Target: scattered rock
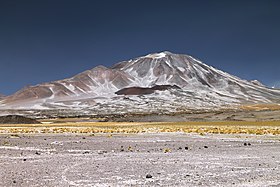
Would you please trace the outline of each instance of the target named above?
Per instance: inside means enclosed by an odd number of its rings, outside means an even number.
[[[182,147],[179,147],[178,150],[182,150]]]
[[[89,154],[90,152],[89,151],[85,151],[85,152],[82,153],[84,154]]]
[[[147,173],[146,178],[152,178],[152,175],[148,174]]]
[[[167,148],[165,150],[164,148],[164,153],[168,153],[171,152],[171,149]]]
[[[247,146],[247,143],[245,141],[244,146]]]
[[[28,159],[23,159],[23,161],[26,161]]]
[[[41,152],[40,154],[37,150],[35,153],[37,155],[41,155]]]
[[[105,150],[98,150],[98,154],[103,154],[108,152]]]
[[[204,146],[204,148],[208,148],[208,146]]]
[[[251,143],[248,143],[248,146],[251,146]]]
[[[133,150],[131,146],[129,146],[128,149],[128,151],[132,152]]]
[[[188,150],[190,148],[186,147],[185,146],[185,150]]]

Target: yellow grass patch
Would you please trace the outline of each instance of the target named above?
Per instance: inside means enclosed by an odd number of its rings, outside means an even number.
[[[267,134],[272,134],[276,135],[280,134],[280,121],[258,121],[254,122],[250,121],[220,121],[218,122],[162,122],[144,123],[136,122],[138,123],[130,122],[123,123],[113,122],[83,122],[44,124],[20,124],[15,125],[9,124],[0,126],[0,133],[86,133],[90,134],[101,133],[107,133],[111,134],[116,133],[149,133],[172,132],[197,133],[202,135],[206,133],[223,134],[256,134],[260,135]]]

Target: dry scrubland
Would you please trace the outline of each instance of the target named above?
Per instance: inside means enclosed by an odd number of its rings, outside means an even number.
[[[43,120],[44,124],[9,124],[1,125],[0,129],[0,133],[92,133],[90,134],[99,133],[150,133],[173,132],[196,133],[203,135],[207,133],[220,134],[251,134],[262,135],[266,134],[279,135],[280,133],[280,121],[258,121],[254,122],[248,121],[230,121],[208,122],[149,122],[142,123],[132,122],[121,123],[119,122],[81,122],[51,123],[54,121],[44,121]]]

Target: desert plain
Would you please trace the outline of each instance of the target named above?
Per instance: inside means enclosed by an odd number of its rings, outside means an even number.
[[[280,121],[211,121],[179,122],[83,122],[87,119],[54,119],[52,120],[41,120],[42,124],[2,124],[0,128],[0,186],[253,186],[280,186]]]

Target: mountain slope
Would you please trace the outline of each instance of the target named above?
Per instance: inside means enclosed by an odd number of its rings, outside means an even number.
[[[76,109],[82,109],[86,111],[99,112],[103,111],[107,112],[152,111],[156,112],[161,110],[172,111],[201,108],[206,109],[210,109],[214,107],[230,107],[236,105],[248,103],[266,103],[279,102],[280,98],[280,91],[268,88],[257,81],[246,81],[214,68],[203,63],[188,55],[175,54],[168,52],[160,52],[118,63],[111,68],[107,68],[103,66],[99,66],[87,71],[81,73],[71,78],[24,88],[12,95],[7,97],[0,102],[0,108],[45,109],[57,109],[61,108]],[[161,87],[167,86],[166,89],[157,89]]]
[[[6,96],[0,93],[0,99],[4,98]]]
[[[27,87],[6,98],[4,102],[13,104],[14,103],[30,102],[38,100],[42,100],[42,102],[47,102],[57,100],[63,100],[73,98],[93,97],[110,95],[112,91],[112,94],[122,88],[129,85],[133,79],[133,77],[131,77],[118,70],[110,69],[103,66],[99,66],[89,70],[81,73],[71,78],[52,82],[48,83],[45,83],[34,86]]]
[[[268,102],[279,96],[279,92],[275,90],[269,89],[259,83],[247,81],[218,70],[199,61],[188,55],[183,55],[173,54],[169,52],[163,52],[161,53],[149,55],[125,62],[121,62],[112,68],[123,71],[132,76],[137,80],[134,82],[135,86],[149,87],[155,85],[175,85],[179,86],[185,90],[210,91],[221,95],[225,95],[243,100],[252,101]]]

